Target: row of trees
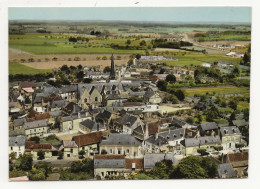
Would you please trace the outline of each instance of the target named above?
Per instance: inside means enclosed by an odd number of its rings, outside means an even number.
[[[211,178],[215,178],[217,175],[217,164],[214,162],[208,157],[207,157],[188,156],[183,159],[175,166],[174,166],[172,161],[166,159],[156,163],[155,167],[150,171],[143,171],[139,173],[136,175],[132,175],[131,179],[185,179],[194,179]]]
[[[10,82],[17,81],[31,81],[42,82],[54,76],[54,74],[52,73],[40,73],[38,74],[33,74],[35,75],[29,74],[9,74],[9,80]]]

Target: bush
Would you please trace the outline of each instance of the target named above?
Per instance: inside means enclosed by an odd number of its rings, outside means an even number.
[[[45,157],[45,152],[44,152],[41,150],[37,152],[37,155],[39,160],[43,160]]]
[[[186,120],[187,123],[192,124],[196,121],[195,120],[193,117],[188,117]]]
[[[46,179],[46,175],[45,177],[46,173],[44,172],[46,172],[44,168],[37,169],[33,168],[29,173],[29,179],[35,181],[47,180]]]
[[[223,150],[223,146],[218,145],[214,146],[215,151],[216,150],[219,151]]]
[[[205,155],[206,153],[206,149],[204,148],[199,148],[198,147],[197,152],[201,154],[201,156]]]

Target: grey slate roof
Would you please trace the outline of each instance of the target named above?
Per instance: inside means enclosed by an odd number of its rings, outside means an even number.
[[[13,137],[9,137],[9,146],[25,146],[26,138],[25,136],[17,136]]]
[[[25,125],[23,124],[27,121],[26,120],[25,118],[18,118],[20,119],[15,119],[14,122],[15,127],[16,126],[20,126]]]
[[[66,101],[64,100],[56,100],[58,101],[53,101],[51,105],[51,108],[56,108],[57,107],[61,108],[65,106],[66,105]]]
[[[138,118],[134,116],[127,114],[124,115],[124,116],[118,119],[118,123],[120,123],[122,125],[126,125],[130,127],[135,123]]]
[[[184,140],[180,142],[186,147],[192,147],[201,145],[216,144],[221,144],[220,137],[218,136],[203,136],[205,137],[193,138],[187,138]]]
[[[225,175],[226,178],[232,178],[236,177],[236,174],[234,170],[233,169],[232,165],[229,163],[225,163],[223,164],[219,164],[218,167],[218,174],[221,179],[223,174],[224,175]]]
[[[179,128],[181,129],[177,129],[165,131],[159,133],[159,136],[161,136],[167,140],[168,141],[178,140],[179,139],[185,136],[185,129],[183,128]]]
[[[201,129],[204,131],[218,129],[218,127],[216,123],[214,122],[209,122],[207,123],[202,123],[201,125]]]
[[[80,122],[80,124],[88,128],[92,131],[98,131],[98,126],[99,128],[99,130],[104,129],[106,129],[104,125],[101,124],[96,122],[89,119],[87,119],[82,122]]]
[[[238,127],[234,126],[230,126],[226,127],[222,127],[221,126],[220,131],[222,135],[222,136],[234,134],[240,134],[240,129],[239,131]]]
[[[106,140],[102,140],[100,144],[101,145],[117,145],[134,146],[138,146],[142,144],[136,139],[136,138],[129,134],[110,133],[108,139]]]
[[[155,135],[154,135],[150,137],[145,141],[151,143],[157,146],[162,146],[168,144],[168,142],[164,137],[160,136],[159,135],[157,139]]]
[[[55,110],[57,111],[52,111],[48,113],[53,117],[57,117],[62,115],[62,111],[60,110]]]
[[[240,120],[233,120],[232,122],[234,125],[239,127],[243,126],[247,126],[249,124],[248,121],[247,121],[244,119]]]
[[[109,111],[105,110],[104,111],[99,113],[96,117],[96,119],[108,120],[111,116],[111,113]]]
[[[77,85],[67,85],[65,86],[60,88],[59,94],[60,93],[65,93],[76,92],[77,90]]]
[[[125,168],[125,159],[94,159],[94,168]]]
[[[144,97],[151,98],[155,93],[155,92],[151,90],[147,90],[144,95]]]
[[[154,168],[156,163],[161,161],[165,159],[172,160],[173,164],[173,165],[177,165],[178,164],[178,160],[175,158],[173,154],[167,153],[157,154],[157,153],[155,154],[145,154],[144,157],[144,169],[149,169]]]
[[[137,92],[129,92],[129,96],[145,96],[143,95],[147,92],[143,91],[139,91]]]
[[[47,126],[47,120],[45,119],[43,120],[38,120],[30,122],[26,122],[24,126],[25,129],[31,129],[41,127]]]

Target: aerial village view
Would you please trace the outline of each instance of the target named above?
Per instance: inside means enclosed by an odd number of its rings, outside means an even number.
[[[248,178],[250,81],[251,39],[251,8],[212,8],[201,9],[201,16],[210,20],[174,22],[169,12],[170,8],[146,8],[136,10],[126,8],[119,14],[116,8],[9,8],[9,165],[9,181],[99,180],[172,179],[199,179],[208,178],[217,179]],[[160,20],[144,19],[148,10],[165,17]],[[231,19],[211,23],[210,18],[216,13]],[[216,9],[210,16],[203,15],[204,9]],[[63,18],[52,17],[52,9],[56,10]],[[45,18],[37,17],[37,12],[46,11]],[[185,8],[172,8],[174,12],[180,10],[185,12]],[[106,9],[110,15],[98,14]],[[73,17],[75,12],[83,15],[79,18]],[[137,14],[139,19],[125,17]],[[36,18],[26,17],[28,12]],[[244,16],[244,20],[233,20]],[[96,18],[88,17],[92,13]],[[237,12],[239,16],[231,16]],[[126,14],[130,11],[134,14]]]

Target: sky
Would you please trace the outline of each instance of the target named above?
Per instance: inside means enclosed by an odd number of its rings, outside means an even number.
[[[251,23],[251,7],[168,7],[163,8],[163,7],[158,8],[138,7],[131,8],[123,7],[118,8],[108,7],[72,7],[74,8],[68,7],[29,7],[10,7],[8,11],[9,20],[80,20],[109,20],[132,21],[148,21],[181,22],[228,22]]]

